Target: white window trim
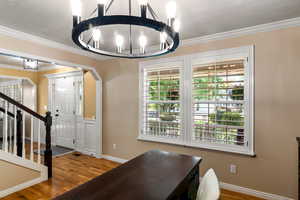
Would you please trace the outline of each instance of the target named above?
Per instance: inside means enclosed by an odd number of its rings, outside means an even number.
[[[180,145],[189,147],[193,147],[227,152],[247,155],[251,156],[255,156],[254,147],[254,45],[249,46],[244,46],[236,48],[218,50],[199,53],[176,57],[166,58],[141,62],[139,64],[139,133],[138,140],[157,142]],[[193,129],[193,118],[191,110],[192,106],[192,83],[191,85],[192,77],[192,62],[197,61],[197,64],[206,63],[213,61],[224,60],[240,59],[242,58],[248,61],[245,64],[245,77],[249,80],[245,82],[245,92],[250,99],[246,102],[250,104],[245,107],[245,118],[245,129],[247,132],[246,136],[248,143],[248,147],[240,147],[236,145],[231,145],[215,144],[199,142],[192,142],[191,138]],[[182,110],[182,115],[183,117],[181,123],[183,136],[178,139],[172,139],[154,136],[147,136],[142,134],[143,128],[143,103],[144,105],[143,93],[144,89],[143,70],[154,68],[157,66],[161,67],[165,65],[166,66],[174,62],[183,64],[181,70],[180,78],[181,82],[180,88],[186,88],[181,91],[181,96],[180,101]]]

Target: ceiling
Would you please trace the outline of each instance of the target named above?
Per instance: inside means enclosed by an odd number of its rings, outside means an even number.
[[[178,7],[178,17],[181,23],[180,35],[181,39],[188,39],[221,32],[282,20],[300,16],[300,0],[176,0]],[[55,41],[71,46],[76,47],[71,40],[72,21],[70,0],[0,0],[0,25]],[[166,11],[165,7],[168,1],[156,0],[148,0],[162,21],[166,21]],[[127,14],[128,10],[128,1],[120,0],[115,0],[109,14]],[[96,7],[96,0],[82,0],[84,16],[88,16],[91,11]],[[111,46],[111,41],[114,41],[113,35],[115,34],[116,28],[112,27],[107,30],[114,33],[106,33],[104,44]],[[148,37],[151,44],[158,43],[159,36],[151,33]],[[137,0],[132,0],[134,7],[134,15],[138,15]],[[135,32],[139,33],[140,29]]]

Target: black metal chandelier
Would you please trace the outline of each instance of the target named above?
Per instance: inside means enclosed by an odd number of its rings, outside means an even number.
[[[166,23],[157,20],[158,17],[147,0],[139,0],[140,12],[140,16],[132,16],[132,0],[128,0],[129,6],[128,5],[129,10],[128,15],[106,15],[115,0],[97,0],[97,7],[90,16],[97,15],[96,17],[92,17],[82,21],[81,12],[81,0],[72,0],[73,23],[72,38],[73,42],[83,49],[98,54],[108,56],[126,58],[142,58],[163,55],[173,51],[179,46],[179,22],[176,18],[176,4],[174,1],[170,1],[167,5],[167,15],[168,19]],[[115,35],[115,46],[114,50],[110,50],[104,49],[100,42],[101,39],[104,40],[101,36],[101,29],[109,25],[124,25],[128,26],[129,35],[127,39],[128,48],[124,48],[124,37],[119,34]],[[147,48],[147,38],[142,32],[137,39],[132,36],[132,30],[133,26],[141,27],[153,30],[159,35],[160,45]],[[133,41],[137,41],[139,43],[139,47],[133,45]],[[147,17],[147,11],[149,11],[151,18]],[[114,44],[112,40],[110,44]]]

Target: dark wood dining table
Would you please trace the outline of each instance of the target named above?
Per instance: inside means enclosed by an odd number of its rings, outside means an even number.
[[[157,150],[152,150],[141,155],[85,183],[55,198],[55,200],[192,200],[196,199],[196,195],[199,184],[199,165],[202,159],[199,157],[184,155]]]

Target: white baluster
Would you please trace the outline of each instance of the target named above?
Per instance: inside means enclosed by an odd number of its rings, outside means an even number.
[[[4,135],[3,133],[4,137],[4,151],[7,152],[8,152],[8,136],[7,121],[7,101],[3,102],[5,103],[4,110],[5,108],[4,120],[3,118],[4,122]]]
[[[40,141],[41,127],[41,120],[38,120],[38,164],[42,163],[41,162],[41,158],[40,151],[41,150],[40,145],[41,145]]]
[[[33,116],[31,116],[31,134],[30,141],[31,139],[30,144],[30,160],[33,161],[33,152],[34,154],[33,149],[33,123],[34,125],[33,120]]]
[[[17,153],[17,109],[15,105],[14,107],[14,155],[18,154]]]
[[[22,120],[23,124],[22,122],[23,126],[22,135],[22,156],[24,159],[26,155],[25,148],[25,117],[26,119],[25,111],[23,111],[23,115]]]

